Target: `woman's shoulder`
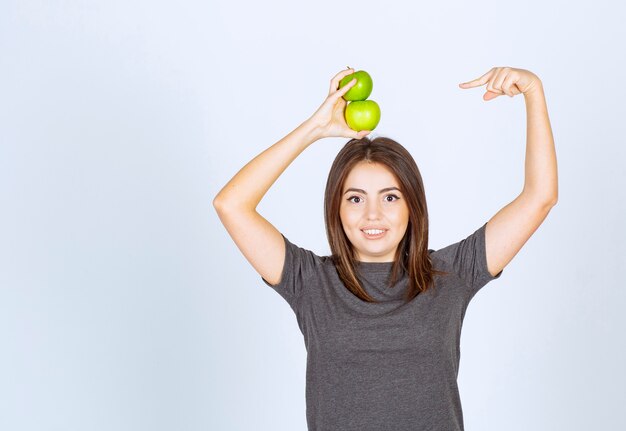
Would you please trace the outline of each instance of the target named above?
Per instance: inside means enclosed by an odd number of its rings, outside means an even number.
[[[333,257],[330,255],[326,255],[318,253],[307,247],[298,245],[298,244],[291,241],[288,237],[283,234],[284,239],[288,255],[289,255],[296,260],[306,262],[311,267],[326,265],[333,265]]]

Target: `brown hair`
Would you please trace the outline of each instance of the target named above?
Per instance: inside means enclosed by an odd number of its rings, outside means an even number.
[[[389,287],[394,285],[401,271],[407,272],[409,281],[405,299],[408,302],[420,293],[434,286],[434,274],[446,274],[446,272],[434,270],[428,250],[428,214],[424,188],[420,172],[412,156],[403,146],[390,138],[380,137],[371,140],[367,137],[349,140],[335,158],[330,170],[325,190],[324,209],[326,231],[331,251],[331,258],[341,280],[348,289],[359,298],[368,302],[378,302],[363,289],[356,275],[356,255],[352,245],[344,232],[340,216],[340,207],[345,180],[355,165],[363,161],[383,164],[391,170],[397,179],[404,194],[409,211],[409,220],[407,229],[395,252]]]

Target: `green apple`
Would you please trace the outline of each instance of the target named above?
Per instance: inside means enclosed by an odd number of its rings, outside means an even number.
[[[348,104],[345,109],[345,116],[346,122],[351,129],[357,131],[367,130],[371,131],[379,124],[381,113],[379,105],[374,100],[364,100],[362,101],[353,101]]]
[[[367,99],[371,94],[373,87],[373,82],[371,76],[366,71],[360,70],[344,77],[339,84],[339,88],[341,88],[355,78],[358,80],[342,97],[347,101],[362,101]]]

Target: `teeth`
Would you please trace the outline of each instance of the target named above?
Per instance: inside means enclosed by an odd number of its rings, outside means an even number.
[[[384,232],[384,230],[372,229],[370,230],[364,230],[365,233],[369,235],[374,235],[379,234]]]

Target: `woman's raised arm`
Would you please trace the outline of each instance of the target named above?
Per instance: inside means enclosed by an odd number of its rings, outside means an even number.
[[[515,199],[497,212],[487,223],[485,234],[486,259],[489,272],[495,276],[503,270],[543,222],[558,200],[558,181],[556,151],[542,82],[535,74],[527,70],[507,67],[495,67],[476,80],[460,84],[461,88],[469,89],[487,84],[487,91],[483,96],[484,101],[488,101],[505,94],[511,97],[520,94],[524,94],[527,116],[525,177],[523,190]]]
[[[341,97],[356,83],[356,79],[338,90],[339,82],[344,76],[354,73],[352,68],[339,73],[332,79],[329,94],[324,102],[312,116],[283,138],[262,152],[244,166],[222,189],[214,198],[213,204],[221,221],[243,255],[263,278],[271,284],[279,284],[285,257],[285,246],[281,234],[276,228],[257,212],[256,208],[263,197],[278,178],[293,161],[300,154],[310,145],[321,138],[333,136],[359,138],[366,136],[370,131],[356,132],[348,127],[344,118],[345,100]]]

